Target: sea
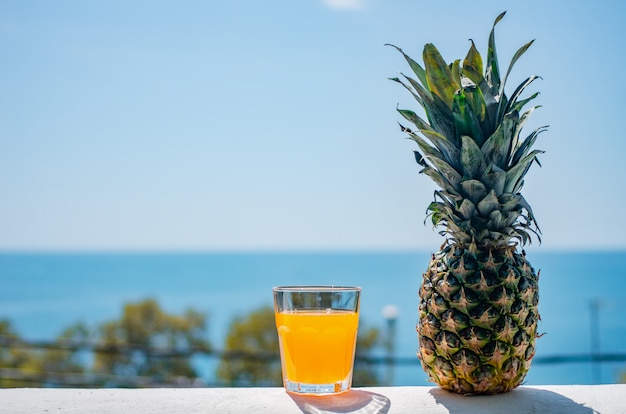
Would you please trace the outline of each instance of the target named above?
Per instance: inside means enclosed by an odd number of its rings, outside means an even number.
[[[8,319],[16,331],[26,340],[53,340],[68,326],[81,322],[94,329],[104,322],[119,318],[125,303],[155,298],[167,313],[181,313],[190,307],[208,315],[208,338],[215,349],[222,349],[229,326],[234,319],[266,306],[272,306],[272,287],[281,285],[319,284],[324,285],[354,285],[362,287],[361,324],[365,327],[377,327],[384,335],[389,325],[384,310],[392,306],[397,310],[393,340],[394,355],[400,362],[385,372],[390,385],[430,385],[416,357],[417,340],[416,331],[418,292],[422,273],[427,266],[431,253],[424,251],[301,251],[295,252],[152,252],[0,253],[0,319]],[[528,253],[529,260],[540,273],[540,336],[536,343],[536,356],[525,383],[529,385],[617,383],[626,372],[626,251],[544,251],[540,249]],[[207,384],[215,384],[216,357],[194,358],[194,364]],[[607,356],[600,363],[591,354]]]

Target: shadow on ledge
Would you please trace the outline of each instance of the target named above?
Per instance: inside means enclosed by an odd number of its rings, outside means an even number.
[[[465,396],[457,394],[438,388],[434,388],[429,391],[437,403],[445,407],[450,414],[460,414],[477,413],[484,414],[519,413],[598,414],[595,410],[584,406],[560,394],[550,391],[523,387],[515,389],[507,393],[494,395],[487,395]]]
[[[342,394],[320,397],[316,396],[289,394],[292,399],[302,411],[303,413],[310,414],[355,413],[364,414],[387,414],[391,404],[389,399],[382,395],[370,392],[359,390],[350,390]]]

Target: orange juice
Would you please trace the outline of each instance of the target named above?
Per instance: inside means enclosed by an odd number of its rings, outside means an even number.
[[[308,384],[337,384],[351,381],[358,324],[358,312],[338,310],[293,310],[285,312],[276,312],[276,324],[279,336],[281,351],[283,376],[286,382]]]

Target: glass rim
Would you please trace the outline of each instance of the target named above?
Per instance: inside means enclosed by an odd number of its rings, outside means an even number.
[[[360,292],[363,288],[356,286],[334,285],[287,285],[283,286],[278,286],[271,288],[275,292],[344,292],[355,291]]]

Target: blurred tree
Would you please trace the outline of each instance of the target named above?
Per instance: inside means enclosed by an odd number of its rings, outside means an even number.
[[[217,375],[218,379],[231,386],[236,385],[249,385],[272,386],[282,384],[282,376],[280,362],[277,358],[279,351],[279,344],[274,319],[274,312],[272,308],[265,307],[250,313],[246,318],[236,317],[231,323],[228,334],[225,340],[224,351],[231,354],[232,358],[226,357],[222,358],[218,367]]]
[[[380,343],[380,331],[376,328],[369,328],[365,329],[360,325],[357,339],[356,350],[357,358],[355,358],[353,377],[353,384],[355,387],[374,386],[382,385],[378,373],[373,364],[364,359],[358,358],[358,356],[368,356]]]
[[[27,343],[13,330],[8,320],[0,321],[0,373],[0,387],[37,387],[51,385],[59,386],[64,385],[76,385],[67,382],[68,375],[81,375],[85,370],[80,360],[79,350],[74,347],[67,346],[68,341],[72,341],[86,333],[86,328],[82,325],[78,324],[67,329],[55,340],[52,346],[44,347],[36,347]]]
[[[89,330],[83,323],[77,323],[65,329],[54,342],[54,346],[39,352],[39,358],[37,358],[36,369],[49,375],[77,374],[81,374],[85,372],[85,363],[81,359],[81,348],[76,346],[77,343],[84,343],[87,339],[89,335]]]
[[[232,321],[225,341],[224,350],[227,354],[223,356],[217,370],[217,378],[230,386],[240,385],[255,386],[282,386],[282,377],[279,354],[279,343],[275,323],[273,307],[264,307],[250,313],[247,317],[237,317]],[[363,360],[357,360],[354,367],[353,386],[374,386],[380,383],[377,372],[371,364]],[[371,352],[379,343],[379,331],[375,328],[364,329],[360,326],[357,341],[356,351],[358,355],[365,355]]]
[[[94,373],[103,374],[149,377],[155,382],[169,383],[176,382],[181,378],[196,378],[197,374],[190,361],[193,351],[210,351],[210,345],[206,338],[206,316],[190,308],[182,315],[166,314],[155,300],[150,299],[141,302],[125,304],[122,319],[108,322],[102,325],[97,343],[99,351],[95,354]]]
[[[20,337],[12,328],[10,321],[6,320],[0,320],[0,369],[3,373],[0,376],[0,388],[21,387],[32,385],[27,381],[19,378],[14,374],[21,372],[20,365],[28,358],[25,352],[21,347],[23,343]]]

